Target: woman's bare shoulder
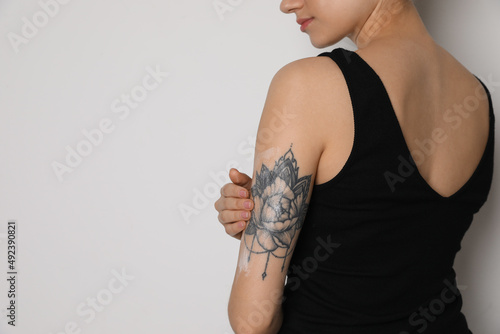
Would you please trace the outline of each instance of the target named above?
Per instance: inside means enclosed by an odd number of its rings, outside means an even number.
[[[295,97],[306,100],[311,107],[307,112],[313,112],[318,116],[324,116],[326,111],[329,115],[340,109],[341,110],[350,105],[350,98],[345,79],[341,70],[335,62],[330,57],[320,57],[316,56],[299,59],[291,62],[282,67],[274,76],[271,86],[280,89],[281,93],[289,94],[290,98]]]
[[[299,59],[291,62],[285,65],[276,73],[275,78],[279,79],[296,80],[300,83],[306,84],[317,89],[326,85],[337,84],[343,80],[343,76],[341,70],[333,60],[328,57],[320,57],[308,57]]]
[[[301,100],[304,107],[303,112],[310,116],[310,126],[315,128],[315,135],[320,137],[325,141],[329,140],[332,132],[352,117],[352,109],[350,96],[347,84],[343,74],[338,65],[330,57],[309,57],[296,60],[284,66],[278,71],[273,79],[274,85],[280,92],[279,94],[288,94],[288,98],[291,102]]]

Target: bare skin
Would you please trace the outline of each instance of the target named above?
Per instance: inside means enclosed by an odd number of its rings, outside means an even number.
[[[419,172],[433,190],[443,197],[451,196],[464,185],[477,167],[487,142],[489,125],[489,107],[483,88],[473,75],[452,56],[431,38],[413,5],[409,4],[399,11],[395,9],[393,1],[374,0],[366,2],[367,12],[361,11],[357,20],[344,23],[332,16],[330,24],[326,15],[316,17],[306,31],[315,47],[327,47],[346,35],[358,45],[357,52],[377,73],[386,87],[408,147],[417,165]],[[354,123],[349,99],[332,99],[325,93],[325,99],[318,103],[319,109],[328,111],[327,106],[333,104],[345,106],[335,109],[335,118],[326,112],[319,118],[314,131],[323,136],[325,145],[318,164],[315,184],[321,184],[335,177],[345,164],[351,151],[354,137]],[[221,195],[214,205],[219,214],[219,220],[229,235],[239,240],[249,218],[253,205],[249,195],[252,178],[232,168],[229,174],[232,182],[222,186]],[[300,18],[317,15],[319,8],[327,12],[325,1],[290,0],[281,2],[281,10],[286,13],[295,13]],[[437,129],[442,129],[446,140],[436,144],[432,153],[428,154],[423,153],[418,143],[433,138],[433,132]],[[455,108],[474,96],[482,96],[477,105],[469,111],[462,108]],[[336,90],[347,92],[347,87],[331,84],[323,77],[318,77],[324,84],[325,92]],[[325,73],[335,73],[335,65],[328,59],[323,59]],[[452,123],[445,121],[451,114],[458,119]],[[243,207],[246,200],[252,203],[250,208]],[[333,0],[331,6],[340,6]],[[242,189],[246,194],[240,196]]]
[[[254,203],[252,199],[250,199],[250,192],[252,180],[248,175],[240,172],[236,169],[232,168],[229,173],[230,178],[233,183],[226,183],[221,189],[221,196],[215,203],[215,207],[219,213],[218,219],[224,227],[227,234],[239,240],[241,239],[242,233],[246,226],[246,222],[250,219],[251,213]],[[245,202],[248,202],[249,208],[245,208]]]

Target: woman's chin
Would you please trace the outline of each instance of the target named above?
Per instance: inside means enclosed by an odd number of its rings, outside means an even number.
[[[315,38],[312,36],[310,36],[310,40],[312,45],[316,48],[319,49],[323,49],[329,47],[333,45],[338,42],[333,42],[323,39],[319,39]]]

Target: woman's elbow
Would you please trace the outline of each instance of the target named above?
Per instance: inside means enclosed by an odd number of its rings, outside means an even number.
[[[228,310],[229,320],[232,328],[235,334],[276,334],[281,327],[282,321],[282,317],[281,308],[269,307],[272,305],[267,305],[261,304],[249,310],[237,310],[234,308],[229,307]]]

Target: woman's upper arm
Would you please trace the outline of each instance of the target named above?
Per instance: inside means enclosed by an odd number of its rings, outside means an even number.
[[[310,67],[313,61],[309,58],[289,64],[281,69],[273,78],[266,101],[259,126],[257,136],[251,194],[255,204],[251,214],[251,218],[241,238],[239,257],[229,303],[229,315],[231,324],[236,333],[276,333],[281,325],[281,300],[286,275],[291,257],[303,224],[314,183],[318,162],[323,150],[323,139],[315,127],[317,123],[314,100],[317,95],[312,91],[315,79]]]

